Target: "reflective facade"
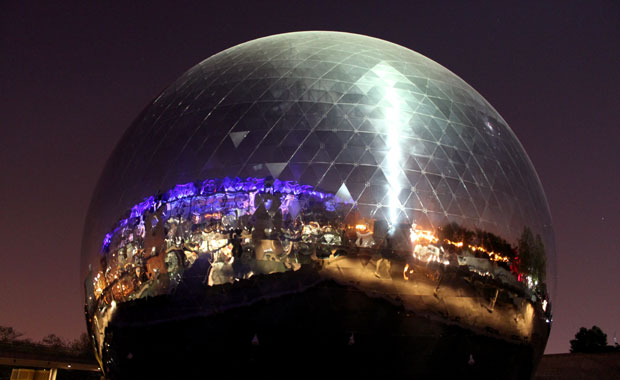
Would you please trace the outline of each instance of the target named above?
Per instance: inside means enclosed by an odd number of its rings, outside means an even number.
[[[188,369],[204,355],[223,363],[261,363],[254,372],[269,371],[264,357],[314,349],[343,357],[342,374],[356,367],[362,373],[427,375],[437,373],[495,378],[529,378],[543,351],[550,328],[554,249],[551,221],[543,190],[525,151],[500,115],[471,87],[444,67],[406,48],[369,37],[337,32],[301,32],[272,36],[244,43],[212,56],[186,72],[143,111],[122,138],[104,169],[87,217],[82,252],[87,321],[106,374],[109,378],[135,377],[157,362]],[[172,343],[191,348],[186,355],[166,350]],[[361,370],[359,361],[380,357],[379,363]],[[299,370],[295,360],[286,360],[292,370]],[[222,346],[238,354],[222,355]]]

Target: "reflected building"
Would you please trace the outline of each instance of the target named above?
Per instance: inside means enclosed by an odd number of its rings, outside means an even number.
[[[94,193],[86,222],[81,255],[87,323],[99,358],[108,378],[173,377],[184,373],[235,376],[312,374],[326,376],[455,376],[483,378],[530,378],[543,352],[550,329],[554,247],[550,216],[542,187],[528,156],[507,124],[482,96],[450,71],[422,55],[395,44],[365,36],[335,32],[299,32],[266,37],[235,46],[197,64],[166,89],[138,116],[112,153]]]

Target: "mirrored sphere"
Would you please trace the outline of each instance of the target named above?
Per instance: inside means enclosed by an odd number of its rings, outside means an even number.
[[[298,32],[265,37],[233,47],[198,63],[162,92],[137,118],[123,136],[108,161],[94,193],[86,221],[82,249],[82,274],[87,322],[100,363],[109,379],[177,376],[181,373],[287,376],[295,373],[343,375],[428,376],[448,375],[481,378],[530,378],[543,352],[550,329],[554,247],[550,215],[542,187],[529,158],[506,122],[481,95],[449,70],[412,50],[375,38],[339,32]]]

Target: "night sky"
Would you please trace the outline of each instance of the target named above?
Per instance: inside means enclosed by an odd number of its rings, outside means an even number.
[[[509,123],[529,154],[543,184],[552,213],[557,243],[557,290],[553,299],[554,323],[546,352],[568,352],[570,340],[581,326],[600,325],[611,343],[620,321],[620,1],[611,1],[483,2],[357,2],[333,1],[308,1],[309,7],[289,1],[224,2],[220,6],[204,0],[198,7],[182,2],[147,1],[140,4],[74,1],[53,2],[1,1],[0,9],[0,325],[11,326],[36,340],[51,332],[72,340],[85,330],[79,274],[80,246],[84,219],[95,184],[113,147],[138,113],[179,75],[200,61],[228,47],[263,36],[299,30],[337,30],[363,34],[387,40],[419,52],[447,67],[479,91]]]

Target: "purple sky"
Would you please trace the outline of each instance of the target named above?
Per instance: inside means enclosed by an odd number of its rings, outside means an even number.
[[[189,3],[150,1],[143,5],[107,4],[79,1],[46,2],[0,1],[0,287],[0,325],[11,325],[35,340],[52,332],[71,339],[85,331],[79,276],[79,251],[84,218],[94,186],[112,149],[131,121],[159,92],[190,67],[213,54],[241,42],[268,35],[297,30],[340,30],[377,37],[411,48],[446,66],[478,90],[510,124],[531,157],[546,191],[556,230],[558,282],[554,306],[554,325],[546,352],[566,352],[578,327],[600,325],[611,343],[615,331],[620,329],[620,29],[620,3],[616,1],[494,2],[492,6],[479,2],[416,2],[365,2],[329,1],[303,6],[294,2],[227,2],[217,6],[204,2],[193,8]]]

